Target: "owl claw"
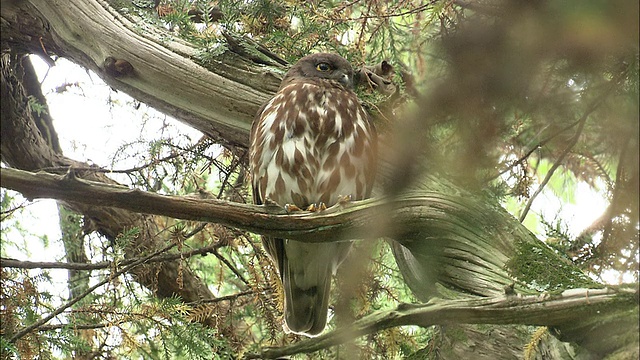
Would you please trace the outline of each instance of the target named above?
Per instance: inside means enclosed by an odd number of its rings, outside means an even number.
[[[285,204],[284,209],[289,213],[294,212],[298,212],[303,210],[299,208],[299,207],[294,204]]]
[[[327,209],[327,208],[324,202],[321,202],[317,204],[314,203],[309,205],[306,209],[307,211],[314,212],[322,211]]]
[[[338,197],[338,199],[337,204],[344,205],[345,205],[351,202],[352,200],[352,199],[351,195],[346,195],[342,196],[342,195]]]

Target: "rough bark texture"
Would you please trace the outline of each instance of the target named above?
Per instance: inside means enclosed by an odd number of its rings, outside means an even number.
[[[34,53],[46,57],[53,55],[63,56],[95,72],[110,85],[200,130],[227,145],[246,147],[250,123],[257,108],[278,86],[282,73],[281,65],[263,66],[230,51],[207,59],[208,69],[196,63],[198,52],[188,44],[151,30],[140,30],[132,20],[123,17],[102,0],[51,1],[31,0],[27,1],[2,1],[0,42],[2,49],[2,161],[14,168],[35,172],[46,167],[88,166],[66,158],[57,152],[51,136],[43,136],[43,132],[56,133],[48,120],[35,118],[28,106],[29,82],[18,54]],[[513,281],[515,293],[536,293],[527,286],[530,274],[524,273],[522,263],[537,264],[528,256],[534,248],[538,253],[536,261],[546,264],[534,269],[534,276],[543,276],[555,290],[595,285],[568,264],[564,263],[502,209],[438,179],[427,178],[417,194],[400,207],[380,203],[383,221],[376,221],[370,232],[396,236],[394,251],[403,275],[416,295],[425,301],[437,295],[441,297],[496,297],[511,291],[509,285]],[[628,307],[601,309],[583,303],[566,311],[582,314],[583,320],[550,324],[560,330],[559,338],[576,342],[598,356],[618,352],[623,357],[637,355],[638,311],[636,297]],[[167,244],[171,239],[161,238],[158,217],[112,207],[88,205],[67,197],[70,207],[92,221],[96,230],[112,240],[134,227],[141,230],[126,255],[132,257]],[[177,286],[179,263],[163,262],[158,272],[150,266],[137,268],[134,275],[139,282],[162,296],[177,294],[187,301],[213,298],[204,283],[184,268],[184,287]],[[508,345],[514,337],[505,329],[488,334],[475,326],[459,330],[469,339],[464,346],[451,346],[449,358],[475,357],[479,348],[484,353],[505,349],[493,358],[513,358],[515,350],[509,346],[471,346],[470,343],[489,342]],[[328,213],[311,221],[302,216],[296,220],[301,228],[315,221],[327,221],[361,211],[364,215],[376,200]],[[132,64],[133,72],[117,77],[105,69],[105,60],[110,57]],[[115,184],[105,176],[88,171],[77,171],[73,176],[106,184]],[[517,311],[507,320],[493,323],[537,323],[529,318],[518,318]],[[252,215],[267,222],[273,215],[256,212]],[[449,342],[461,332],[443,330]],[[83,191],[93,190],[74,179],[70,187],[84,186]],[[25,195],[29,196],[28,182],[24,179],[22,184]],[[371,223],[371,210],[368,217],[360,218],[361,223]],[[323,226],[322,231],[337,231],[339,224],[334,228]],[[347,225],[358,227],[356,216]],[[55,186],[43,189],[53,196]],[[564,357],[555,345],[554,356]],[[461,312],[458,318],[462,323],[467,313]],[[543,272],[545,268],[553,268],[549,275]],[[190,205],[198,212],[198,203]]]
[[[207,69],[193,61],[200,53],[188,44],[165,34],[148,32],[141,34],[134,31],[137,24],[119,14],[104,1],[2,1],[1,48],[48,56],[55,55],[69,58],[78,64],[95,72],[109,85],[128,94],[141,101],[194,127],[226,144],[247,146],[249,128],[254,115],[259,107],[278,87],[282,74],[281,70],[252,62],[230,52],[216,58],[211,58]],[[108,57],[128,61],[133,67],[133,73],[124,76],[116,77],[108,75],[103,65]]]

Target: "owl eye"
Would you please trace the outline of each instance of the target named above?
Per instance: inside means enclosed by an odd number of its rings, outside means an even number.
[[[331,70],[331,66],[327,63],[320,63],[316,65],[316,69],[319,71],[323,72],[327,72],[327,71]]]

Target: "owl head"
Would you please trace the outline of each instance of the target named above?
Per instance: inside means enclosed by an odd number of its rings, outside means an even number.
[[[306,81],[314,79],[322,79],[333,80],[339,83],[347,89],[353,89],[353,79],[354,73],[351,64],[345,59],[338,55],[329,53],[316,53],[304,57],[294,64],[286,74],[281,84],[281,88],[287,85],[293,81],[302,79]]]

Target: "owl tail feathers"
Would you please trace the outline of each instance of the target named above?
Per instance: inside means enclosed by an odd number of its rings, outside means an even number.
[[[330,271],[318,282],[317,286],[313,286],[307,289],[303,289],[295,284],[294,278],[285,271],[285,275],[283,279],[283,284],[285,292],[285,305],[284,309],[286,325],[291,332],[312,337],[320,334],[325,328],[327,321],[328,305],[330,290],[331,273]]]

